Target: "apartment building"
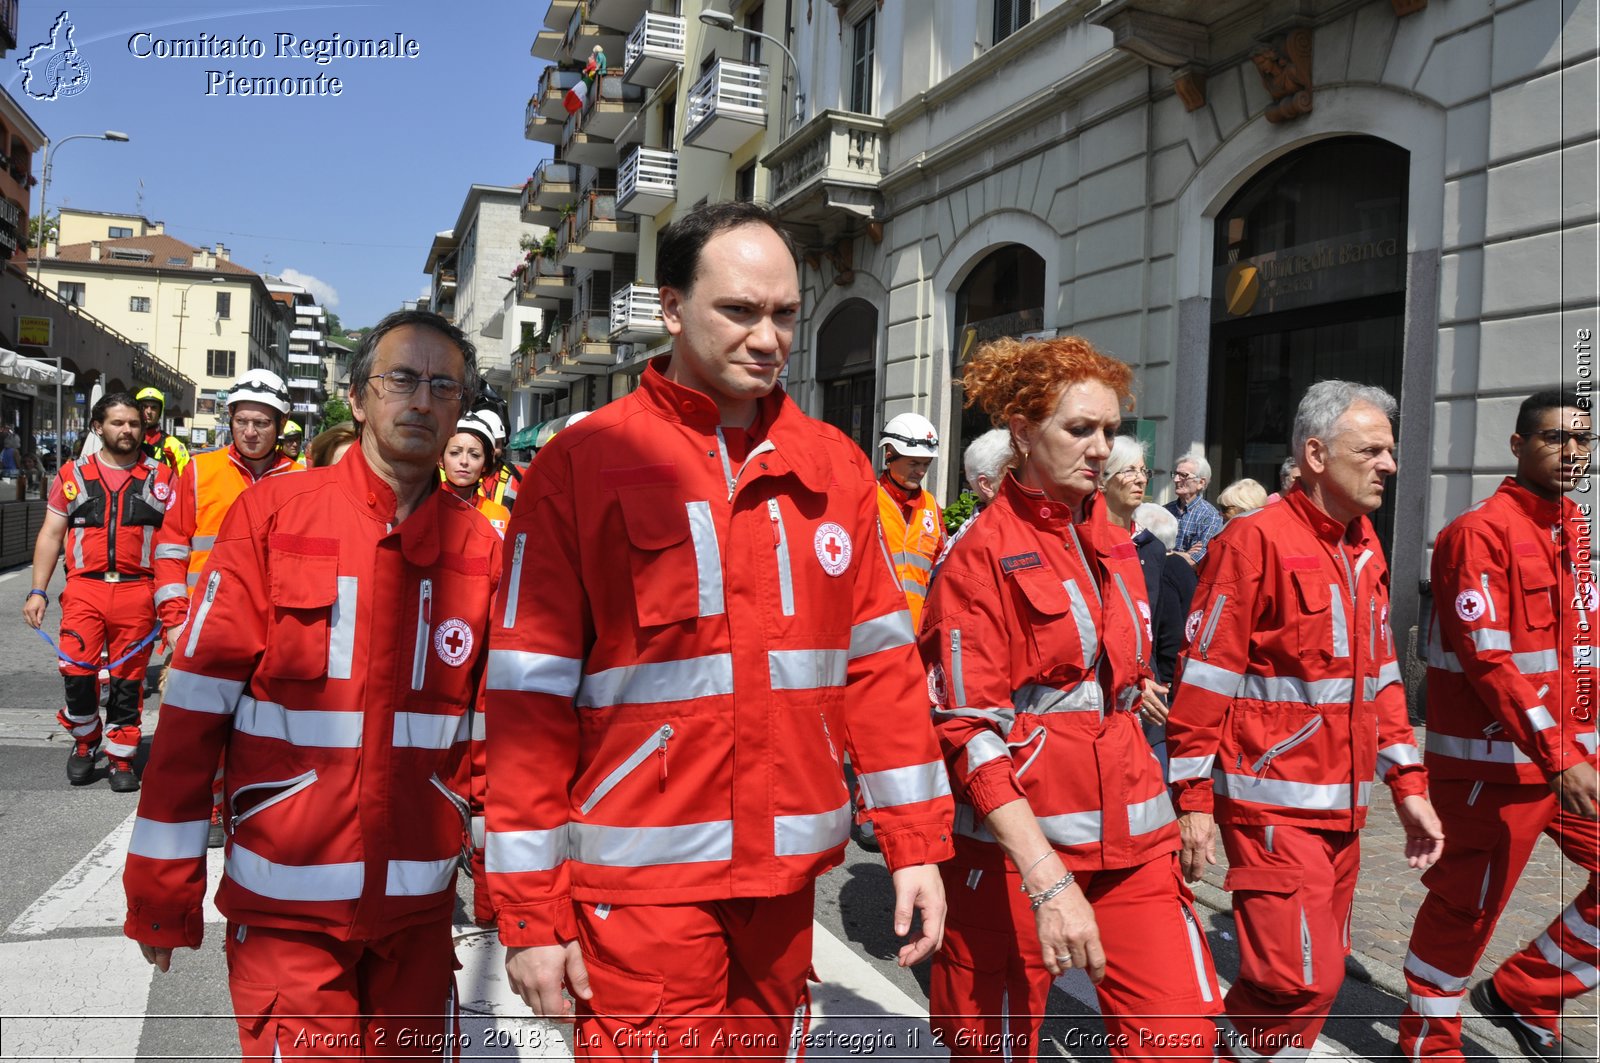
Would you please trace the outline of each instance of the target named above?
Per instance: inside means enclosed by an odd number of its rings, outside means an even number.
[[[290,390],[292,418],[300,424],[308,438],[317,431],[324,403],[331,393],[334,368],[327,341],[327,315],[311,291],[303,286],[269,275],[263,280],[289,326],[287,350],[287,373],[285,380]]]

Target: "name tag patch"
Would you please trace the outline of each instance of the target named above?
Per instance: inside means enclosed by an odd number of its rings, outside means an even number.
[[[1023,554],[1002,557],[1000,563],[1003,572],[1008,574],[1020,570],[1043,567],[1042,562],[1036,551]]]

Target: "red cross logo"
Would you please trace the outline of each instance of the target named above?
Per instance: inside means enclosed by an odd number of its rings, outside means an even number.
[[[463,619],[453,617],[444,621],[435,632],[434,647],[436,654],[447,664],[453,667],[459,667],[468,659],[472,651],[474,641],[472,629]]]
[[[452,631],[445,637],[444,642],[446,646],[452,654],[460,653],[465,649],[465,639],[461,636],[459,632]]]
[[[830,535],[826,540],[824,544],[824,549],[831,560],[837,561],[843,549],[836,537]]]
[[[840,576],[849,568],[853,552],[852,542],[848,533],[839,523],[830,521],[822,524],[816,530],[813,544],[816,555],[825,572],[831,576]]]

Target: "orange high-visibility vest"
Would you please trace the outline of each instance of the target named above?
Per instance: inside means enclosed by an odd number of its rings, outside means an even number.
[[[914,629],[919,630],[923,605],[927,596],[933,568],[945,541],[946,532],[941,510],[931,493],[924,489],[914,504],[909,520],[903,515],[900,502],[880,484],[878,491],[880,521],[885,539],[910,610]]]

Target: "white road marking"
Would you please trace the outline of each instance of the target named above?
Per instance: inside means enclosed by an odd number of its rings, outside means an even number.
[[[69,942],[33,941],[0,944],[0,995],[5,1001],[5,1058],[130,1059],[137,1057],[153,970],[129,940],[119,936],[112,938],[77,938]]]
[[[25,566],[13,570],[4,574],[0,574],[0,583],[6,582],[26,572],[31,573],[31,566]]]

